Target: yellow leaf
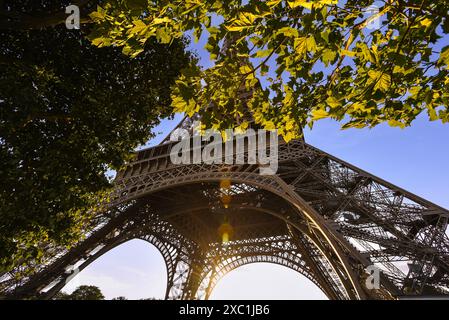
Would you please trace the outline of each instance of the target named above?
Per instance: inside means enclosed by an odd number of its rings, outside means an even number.
[[[404,67],[396,65],[393,69],[393,73],[405,73],[406,71]]]
[[[94,21],[100,21],[105,19],[106,17],[105,11],[99,5],[97,11],[95,11],[89,14],[90,18]]]
[[[159,24],[171,22],[171,19],[168,17],[164,17],[162,18],[157,18],[153,19],[152,24],[156,25]]]
[[[329,114],[324,110],[320,109],[316,110],[313,110],[312,113],[312,118],[313,120],[317,120],[325,118],[327,118]]]
[[[411,88],[410,87],[409,91],[412,96],[417,96],[420,91],[421,91],[422,87],[420,86],[415,86]]]
[[[229,31],[233,31],[237,32],[242,31],[247,28],[253,27],[255,20],[259,17],[249,12],[239,12],[238,17],[238,18],[232,20],[230,25],[225,28]]]
[[[145,32],[147,28],[147,25],[141,20],[135,20],[134,22],[133,20],[134,27],[133,27],[127,32],[130,34],[132,34],[141,33],[141,34]]]
[[[351,105],[351,106],[354,111],[364,111],[365,109],[365,105],[366,107],[365,103],[361,102],[356,102]]]
[[[288,143],[291,140],[295,138],[297,138],[297,134],[293,132],[289,131],[290,132],[285,133],[283,136],[284,141]]]
[[[171,39],[171,37],[165,30],[165,28],[160,28],[156,30],[156,34],[157,38],[161,44],[166,44],[170,43]]]
[[[277,6],[280,2],[281,4],[282,0],[269,0],[271,1],[267,1],[267,5],[270,7],[272,7]]]
[[[287,37],[298,37],[299,34],[297,29],[290,27],[283,27],[277,31],[278,34],[282,34]]]
[[[288,5],[293,9],[299,6],[301,6],[310,10],[312,7],[313,3],[309,2],[306,1],[308,0],[297,0],[293,1],[288,1]]]
[[[428,18],[426,18],[420,22],[421,24],[422,25],[426,27],[426,28],[430,26],[432,24],[432,20]]]
[[[307,0],[294,0],[292,1],[288,1],[288,3],[289,7],[293,9],[299,6],[301,6],[305,8],[310,10],[315,6],[321,7],[324,5],[333,5],[338,4],[338,0],[328,0],[312,1],[308,2]]]
[[[368,85],[373,84],[371,83],[375,83],[374,90],[379,90],[385,92],[389,90],[391,86],[391,79],[390,75],[378,70],[370,70],[368,73],[370,80],[368,81]]]
[[[307,50],[313,52],[315,52],[317,48],[316,42],[313,36],[311,36],[307,38],[306,41]]]
[[[329,49],[325,49],[322,54],[322,58],[321,58],[324,64],[327,66],[333,61],[335,60],[337,53],[338,52]]]
[[[340,106],[341,106],[341,104],[339,100],[332,96],[330,96],[326,99],[326,103],[332,108],[336,108]]]
[[[300,57],[301,58],[305,56],[307,52],[307,39],[304,37],[299,37],[294,39],[294,48],[296,52]]]
[[[241,66],[239,69],[240,73],[245,74],[247,74],[252,73],[252,69],[247,65],[243,65],[245,66]]]
[[[405,128],[405,124],[399,121],[392,119],[388,121],[388,124],[393,127],[396,127]]]
[[[341,49],[341,55],[352,57],[355,57],[356,56],[356,52],[355,52],[348,50],[343,49],[342,51]]]

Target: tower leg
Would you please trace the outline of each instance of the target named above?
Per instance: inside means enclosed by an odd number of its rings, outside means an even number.
[[[188,261],[178,260],[173,274],[169,276],[169,281],[167,288],[166,299],[173,300],[193,300],[197,298],[197,293],[202,280],[202,278],[204,267],[204,261],[197,255],[193,255],[189,257]]]

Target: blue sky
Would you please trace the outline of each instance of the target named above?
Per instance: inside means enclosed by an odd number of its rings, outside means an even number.
[[[322,120],[314,125],[313,131],[305,131],[306,141],[315,146],[388,181],[444,207],[449,209],[449,125],[444,125],[440,122],[430,122],[424,114],[416,120],[410,128],[401,129],[380,125],[372,129],[353,129],[342,131],[339,124],[331,120]],[[141,240],[133,240],[116,248],[93,263],[70,282],[63,290],[70,292],[81,284],[93,284],[99,286],[107,298],[125,296],[131,299],[152,297],[163,298],[165,291],[166,272],[163,260],[157,249]],[[325,299],[324,295],[308,280],[296,273],[283,267],[264,263],[243,266],[233,271],[219,282],[211,297],[213,299]],[[182,116],[177,116],[174,121],[164,120],[156,131],[162,133],[147,145],[155,145],[174,127]],[[198,51],[202,66],[210,67],[209,57],[202,48],[206,42],[204,36],[198,44],[193,44],[192,48]]]

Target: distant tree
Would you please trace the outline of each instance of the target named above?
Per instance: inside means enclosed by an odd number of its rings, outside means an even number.
[[[125,297],[123,296],[119,296],[112,299],[113,300],[129,300]]]
[[[71,295],[65,292],[62,291],[58,293],[53,297],[53,300],[70,300]]]
[[[91,285],[84,285],[80,286],[70,294],[64,292],[60,292],[52,299],[57,300],[104,300],[105,298],[101,291],[98,287]]]
[[[0,273],[9,271],[19,265],[39,265],[48,246],[71,246],[81,239],[89,222],[100,201],[107,201],[107,190],[111,186],[106,173],[109,168],[118,169],[131,155],[131,151],[154,135],[151,130],[161,119],[172,114],[170,90],[180,72],[191,60],[190,54],[185,52],[186,42],[182,40],[165,45],[158,44],[156,40],[146,42],[144,51],[137,59],[131,60],[118,49],[112,47],[100,49],[92,45],[85,37],[88,27],[81,30],[68,30],[63,26],[26,31],[0,30],[0,244]]]
[[[104,300],[105,298],[101,291],[98,287],[89,285],[84,285],[80,286],[74,291],[70,294],[70,300]]]

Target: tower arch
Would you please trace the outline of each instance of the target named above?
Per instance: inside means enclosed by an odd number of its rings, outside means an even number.
[[[163,299],[165,296],[165,288],[167,281],[167,267],[163,256],[158,248],[150,242],[138,238],[134,238],[118,244],[102,255],[95,259],[91,259],[90,263],[72,277],[66,280],[61,291],[70,293],[81,285],[90,285],[97,286],[103,293],[106,299],[124,296],[129,299],[141,299],[150,298]]]
[[[282,263],[277,263],[264,259],[258,259],[251,262],[243,263],[229,271],[217,280],[210,292],[209,300],[224,299],[238,300],[241,299],[295,299],[321,299],[325,300],[334,298],[328,296],[317,284],[299,272]]]
[[[444,288],[449,288],[449,241],[445,232],[448,222],[448,211],[328,154],[308,145],[302,139],[279,144],[279,172],[272,176],[259,175],[259,164],[250,165],[205,164],[177,165],[170,162],[171,142],[138,152],[134,161],[118,174],[115,184],[115,195],[108,208],[100,213],[86,239],[70,250],[63,248],[50,248],[46,262],[35,273],[18,283],[14,282],[14,270],[0,279],[1,291],[18,298],[33,296],[50,297],[52,292],[43,294],[43,288],[53,283],[54,291],[72,274],[66,268],[81,260],[91,259],[121,238],[155,236],[167,243],[167,268],[174,274],[168,285],[166,297],[174,299],[195,299],[203,280],[218,260],[213,257],[231,255],[238,257],[237,251],[245,249],[240,256],[272,256],[273,251],[300,251],[302,259],[316,282],[334,299],[389,299],[405,294],[439,293]],[[370,291],[365,285],[366,273],[364,268],[374,264],[382,267],[380,288]],[[221,191],[223,180],[229,185],[228,190],[235,201],[227,204],[218,200],[230,195]],[[221,240],[216,233],[221,223],[226,223],[231,241],[227,241],[229,234]],[[400,270],[395,263],[410,261],[408,270]],[[207,210],[195,209],[199,204],[206,204]],[[229,228],[234,222],[235,230]]]

